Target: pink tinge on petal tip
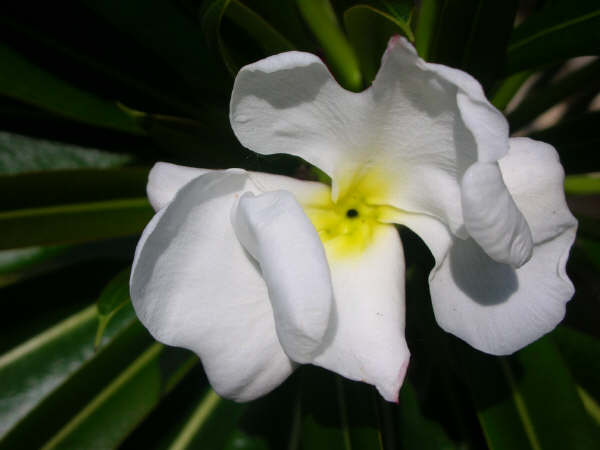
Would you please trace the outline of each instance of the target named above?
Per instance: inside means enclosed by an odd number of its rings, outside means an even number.
[[[410,355],[405,362],[403,364],[400,369],[398,373],[397,382],[398,389],[395,395],[395,400],[393,400],[394,403],[399,404],[399,401],[400,391],[404,383],[410,359]]]

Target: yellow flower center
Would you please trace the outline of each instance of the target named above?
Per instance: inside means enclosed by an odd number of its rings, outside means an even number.
[[[390,214],[398,213],[395,209],[388,206],[374,203],[385,196],[386,187],[385,178],[378,177],[371,171],[367,176],[363,176],[356,180],[343,180],[340,184],[340,194],[338,200],[334,203],[331,198],[331,192],[327,192],[327,198],[316,198],[304,205],[305,212],[317,230],[329,258],[346,258],[358,256],[364,252],[373,241],[378,231],[384,226],[388,226]]]

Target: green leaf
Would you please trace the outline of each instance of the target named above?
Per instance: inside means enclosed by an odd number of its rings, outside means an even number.
[[[231,0],[228,5],[224,14],[236,24],[248,32],[249,36],[256,41],[267,55],[271,55],[287,51],[294,50],[295,46],[260,16],[238,0]]]
[[[398,409],[399,410],[398,431],[399,440],[401,444],[400,448],[410,449],[433,450],[450,450],[456,448],[439,423],[425,417],[422,412],[418,402],[417,395],[411,383],[407,380],[402,387],[400,393]]]
[[[378,396],[373,387],[365,384],[345,380],[338,376],[311,368],[304,371],[301,389],[301,413],[302,417],[301,432],[301,449],[339,449],[348,450],[353,448],[362,449],[382,449],[383,445],[379,428],[379,415],[377,409]]]
[[[514,21],[519,4],[519,0],[506,0],[498,2],[494,1],[478,0],[475,15],[470,25],[470,32],[464,48],[460,68],[474,76],[482,85],[487,93],[504,69],[506,51],[513,28]],[[458,2],[461,9],[465,7],[464,2]],[[448,39],[448,35],[440,35],[440,39]]]
[[[155,0],[131,0],[124,2],[117,0],[85,0],[84,4],[121,31],[135,39],[138,43],[154,52],[157,58],[157,65],[161,61],[167,64],[186,81],[190,90],[190,95],[195,96],[202,102],[222,103],[229,95],[231,87],[231,80],[221,66],[213,57],[204,43],[204,38],[200,25],[184,15],[182,11],[172,2]]]
[[[180,450],[198,448],[223,448],[231,438],[238,420],[247,408],[246,404],[240,404],[221,398],[210,387],[205,394],[188,416],[181,421],[181,427],[173,437],[168,448],[172,450]],[[235,449],[248,448],[239,444],[241,430],[238,430],[238,434],[232,437],[237,440]],[[245,440],[249,438],[244,436]]]
[[[38,107],[67,118],[87,124],[133,134],[142,134],[135,121],[121,110],[115,102],[103,99],[73,86],[32,64],[19,54],[4,44],[0,43],[0,58],[3,62],[3,69],[0,73],[0,94]]]
[[[600,174],[596,173],[590,173],[592,174],[578,175],[571,175],[566,177],[565,182],[565,190],[567,194],[600,194]]]
[[[578,385],[582,387],[597,403],[600,399],[600,379],[597,377],[600,372],[600,338],[580,332],[566,326],[560,326],[552,335],[553,339],[566,362],[572,374]],[[596,259],[600,254],[600,247],[596,245]]]
[[[135,168],[117,169],[73,169],[26,173],[15,175],[0,176],[0,191],[11,192],[13,196],[0,198],[0,211],[58,205],[107,200],[122,198],[142,197],[146,194],[145,189],[149,169]]]
[[[527,70],[525,71],[519,72],[506,78],[499,83],[491,97],[491,103],[497,108],[502,111],[505,110],[510,102],[517,93],[521,87],[534,72]]]
[[[166,348],[157,342],[151,346],[130,365],[64,426],[42,447],[43,449],[66,448],[88,448],[92,446],[100,448],[114,448],[152,411],[165,395],[171,391],[199,360],[186,351]]]
[[[333,73],[340,84],[347,89],[353,91],[360,91],[363,87],[363,79],[360,70],[358,59],[340,26],[338,20],[329,0],[297,0],[298,7],[305,21],[321,45]]]
[[[47,247],[33,247],[18,249],[0,251],[0,287],[3,287],[38,273],[49,268],[47,264],[66,252],[70,246],[49,246]],[[50,267],[60,265],[50,263]]]
[[[370,84],[374,79],[380,65],[382,55],[385,50],[390,37],[396,34],[402,34],[414,42],[414,37],[408,24],[384,12],[367,5],[357,5],[346,10],[344,14],[344,23],[350,41],[359,59],[360,66],[366,84]]]
[[[231,0],[212,0],[206,4],[201,16],[202,27],[208,46],[213,52],[218,53],[229,72],[233,76],[239,70],[239,66],[231,52],[223,41],[220,30],[223,17],[228,6]]]
[[[16,134],[0,131],[0,174],[14,174],[33,171],[82,168],[102,168],[117,167],[132,162],[132,155],[119,154],[62,143],[32,138]]]
[[[435,32],[439,13],[437,0],[422,0],[417,10],[417,16],[415,32],[415,43],[416,49],[420,57],[427,61],[430,61],[430,56],[435,38]]]
[[[600,171],[600,152],[595,151],[600,143],[600,136],[597,129],[600,125],[600,111],[596,111],[561,121],[556,125],[538,132],[532,133],[529,137],[549,143],[555,147],[560,156],[561,162],[568,174],[579,173],[587,173],[595,171]]]
[[[478,416],[490,448],[562,449],[566,448],[593,449],[600,436],[600,430],[587,414],[579,396],[576,385],[568,369],[551,339],[547,337],[540,340],[523,349],[510,359],[505,358],[495,359],[469,350],[471,355],[463,359],[465,377],[478,412]],[[548,405],[560,405],[560,407],[548,407]]]
[[[430,59],[435,62],[459,68],[472,74],[484,87],[487,92],[493,85],[498,75],[503,69],[504,60],[506,49],[512,29],[518,4],[517,0],[510,0],[499,2],[491,2],[483,0],[444,0],[440,6],[441,10],[436,25],[436,33],[430,51]]]
[[[38,438],[30,432],[35,428],[37,434],[44,434],[47,425],[52,423],[68,409],[67,404],[72,400],[66,395],[58,395],[61,411],[55,409],[51,418],[48,410],[40,416],[36,411],[47,406],[51,397],[77,378],[82,370],[107,351],[114,360],[111,364],[118,366],[118,361],[109,349],[124,336],[131,337],[127,330],[134,324],[138,323],[131,308],[122,310],[107,328],[99,348],[99,352],[95,352],[93,342],[97,323],[95,306],[91,305],[27,341],[0,357],[0,435],[0,448],[11,448],[11,442],[29,442]],[[70,394],[83,397],[86,390],[96,382],[88,379],[81,388]],[[99,370],[93,370],[94,380],[102,380]],[[131,339],[127,339],[129,348],[135,349],[136,345]],[[121,347],[119,353],[127,354]],[[30,429],[33,423],[38,424]],[[38,447],[34,444],[30,448]]]
[[[580,93],[585,90],[594,91],[597,89],[597,81],[600,77],[600,61],[597,60],[569,74],[557,82],[540,88],[529,93],[517,107],[517,108],[508,115],[508,119],[513,132],[525,126],[534,120],[538,116],[553,106],[566,99],[573,94]]]
[[[120,272],[116,277],[112,279],[102,292],[96,304],[99,322],[94,344],[98,349],[107,326],[110,321],[118,311],[130,302],[129,287],[129,281],[131,269],[128,267]]]
[[[5,249],[41,245],[82,242],[136,234],[140,233],[153,215],[153,211],[146,198],[131,198],[81,204],[65,205],[0,212],[0,249]]]
[[[600,53],[600,4],[595,0],[579,0],[574,2],[569,0],[555,0],[547,3],[543,9],[529,18],[514,30],[508,49],[508,57],[507,67],[508,73],[512,73],[577,56],[596,54]]]

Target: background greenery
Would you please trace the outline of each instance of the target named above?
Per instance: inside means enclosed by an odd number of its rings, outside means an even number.
[[[91,0],[44,2],[20,1],[3,4],[0,14],[0,364],[0,448],[334,449],[597,449],[600,442],[600,211],[599,104],[600,62],[592,57],[573,65],[569,58],[600,54],[600,5],[597,0],[498,1],[472,0],[373,1],[269,0]],[[316,175],[299,160],[288,156],[261,157],[242,148],[233,137],[226,114],[234,75],[242,65],[291,48],[313,52],[324,58],[341,85],[358,92],[372,81],[389,36],[400,33],[415,43],[422,58],[464,69],[480,80],[493,104],[507,112],[512,132],[555,144],[568,175],[565,186],[581,227],[567,268],[577,290],[563,324],[554,332],[512,356],[498,359],[479,352],[440,330],[434,321],[425,281],[433,260],[419,238],[402,229],[407,256],[407,338],[414,357],[398,405],[383,402],[373,388],[313,367],[303,367],[272,394],[245,405],[221,399],[209,389],[198,360],[189,352],[156,344],[135,318],[128,296],[127,279],[137,236],[153,213],[144,195],[147,170],[158,160],[211,168],[238,167],[307,177]],[[523,84],[518,105],[512,100]]]

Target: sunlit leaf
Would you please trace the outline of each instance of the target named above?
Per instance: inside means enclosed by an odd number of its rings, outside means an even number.
[[[94,342],[95,347],[98,349],[107,326],[116,313],[130,302],[129,287],[130,268],[126,268],[121,271],[105,288],[101,294],[97,302],[98,324],[96,336]]]
[[[138,346],[139,336],[144,337],[139,326],[132,327],[137,321],[131,308],[123,309],[108,326],[97,353],[94,349],[94,337],[97,325],[96,308],[92,305],[11,350],[0,358],[0,392],[0,448],[11,448],[11,443],[34,442],[67,414],[72,403],[79,404],[85,393],[92,392],[98,381],[104,380],[102,374],[111,373],[106,367],[99,370],[94,361],[100,358],[110,362],[109,367],[119,368],[120,357],[116,357],[114,350],[118,349],[117,354],[128,355],[118,341],[126,340],[128,348],[134,351]],[[30,433],[32,425],[37,433]],[[60,405],[60,411],[56,410],[56,404]],[[94,379],[88,379],[93,373]]]
[[[438,2],[435,0],[422,0],[418,9],[417,10],[417,15],[415,31],[415,43],[416,49],[420,57],[427,61],[430,60],[430,56],[435,36],[435,31],[439,13],[438,6]]]
[[[364,85],[357,57],[340,26],[338,20],[329,0],[297,0],[297,4],[304,19],[322,47],[328,62],[334,75],[340,84],[347,89],[354,91],[360,91]]]
[[[160,401],[163,397],[171,391],[199,360],[194,356],[190,356],[189,352],[175,349],[165,349],[160,343],[155,343],[143,353],[52,437],[42,448],[46,449],[63,448],[88,448],[92,445],[101,448],[113,448],[119,444]]]
[[[47,170],[81,168],[104,168],[121,166],[130,163],[133,159],[131,155],[114,153],[62,143],[49,141],[41,139],[35,139],[17,134],[0,131],[0,174],[12,174],[35,171]]]
[[[565,191],[569,194],[600,194],[600,174],[596,173],[591,173],[593,174],[567,176],[565,180]]]

